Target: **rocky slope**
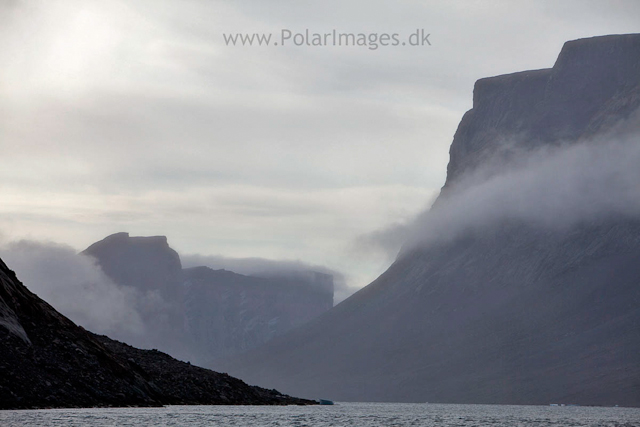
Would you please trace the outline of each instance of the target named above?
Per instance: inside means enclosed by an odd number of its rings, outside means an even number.
[[[275,391],[252,387],[237,379],[178,361],[161,352],[139,350],[102,336],[96,336],[76,325],[28,290],[18,280],[13,272],[0,259],[0,409],[60,407],[121,406],[154,406],[168,404],[307,404],[311,402],[285,396]]]
[[[286,391],[308,396],[327,396],[339,400],[533,404],[566,403],[640,406],[640,217],[612,213],[564,227],[548,227],[518,218],[506,218],[426,245],[407,244],[394,264],[374,282],[309,324],[271,342],[254,352],[227,362],[222,368],[253,382],[274,384]],[[575,145],[611,131],[613,126],[631,118],[640,105],[640,34],[579,39],[565,44],[554,68],[482,79],[475,84],[473,109],[464,115],[452,143],[446,185],[428,217],[445,212],[461,216],[473,215],[473,204],[467,204],[469,212],[446,211],[462,187],[505,173],[528,151]],[[631,119],[627,125],[637,134],[640,129]],[[559,169],[547,171],[551,184]],[[545,188],[541,188],[536,195],[544,199]],[[577,192],[590,192],[576,183]],[[552,201],[562,209],[563,199]]]

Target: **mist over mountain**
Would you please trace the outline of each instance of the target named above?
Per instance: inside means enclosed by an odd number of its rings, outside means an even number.
[[[246,258],[235,258],[231,257],[193,254],[181,255],[182,264],[184,268],[205,266],[215,270],[227,270],[244,275],[272,279],[297,280],[308,280],[309,272],[316,272],[332,276],[334,287],[334,300],[337,304],[356,291],[347,285],[344,275],[340,272],[320,265],[310,264],[297,260],[274,260],[254,257]]]
[[[184,312],[182,286],[182,268],[179,254],[168,245],[167,238],[163,236],[133,237],[126,233],[117,233],[89,246],[82,254],[93,259],[109,278],[120,286],[140,295],[134,302],[145,327],[145,333],[125,340],[131,344],[145,348],[158,348],[184,360],[191,360],[192,356],[186,344],[183,326]]]
[[[496,167],[482,167],[464,176],[454,189],[448,190],[436,202],[437,206],[408,223],[393,226],[361,237],[359,244],[374,246],[393,254],[409,252],[416,247],[451,241],[470,232],[505,221],[517,219],[540,227],[563,231],[584,222],[595,221],[614,214],[636,218],[640,212],[640,171],[637,167],[640,156],[638,137],[632,130],[640,127],[640,116],[636,113],[602,135],[566,146],[552,147],[545,146],[529,150],[511,148],[511,155],[518,153],[509,166],[502,165],[502,173],[496,173]],[[518,140],[514,138],[510,142],[517,145]]]
[[[376,232],[362,241],[400,250],[395,263],[378,279],[314,321],[266,344],[262,348],[217,366],[256,384],[274,384],[286,391],[307,396],[327,396],[340,400],[532,404],[567,403],[640,406],[640,167],[640,125],[637,112],[640,105],[640,34],[627,34],[566,42],[553,68],[480,79],[475,85],[473,108],[464,115],[451,145],[447,181],[433,207],[411,223]]]
[[[0,255],[10,263],[31,289],[75,322],[89,330],[141,348],[162,350],[180,359],[202,364],[251,349],[314,318],[333,306],[334,276],[342,290],[347,290],[341,274],[321,266],[312,266],[299,262],[258,259],[239,259],[193,255],[186,257],[187,266],[196,266],[183,269],[180,255],[170,247],[165,236],[131,236],[127,233],[116,233],[92,245],[81,253],[68,246],[49,242],[23,240],[0,244]],[[224,266],[234,268],[236,271],[223,270]]]
[[[94,261],[88,257],[78,254],[74,248],[56,243],[26,240],[0,244],[0,256],[10,264],[32,291],[51,304],[75,322],[92,331],[102,334],[113,335],[122,340],[129,340],[146,334],[145,327],[137,307],[137,301],[141,294],[134,289],[118,285],[106,275]]]
[[[135,297],[133,304],[144,328],[143,334],[123,334],[123,341],[145,348],[159,348],[180,359],[203,363],[241,353],[258,346],[314,318],[333,307],[333,275],[307,269],[303,263],[282,263],[263,260],[248,260],[243,263],[244,267],[255,266],[254,275],[249,276],[222,269],[217,270],[204,266],[183,269],[180,255],[169,246],[166,236],[132,236],[123,232],[111,235],[87,248],[82,254],[93,259],[119,288],[126,289]]]

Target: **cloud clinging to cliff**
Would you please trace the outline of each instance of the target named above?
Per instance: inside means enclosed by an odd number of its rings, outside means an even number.
[[[54,243],[22,240],[13,242],[5,242],[0,245],[0,256],[15,272],[28,289],[36,294],[62,313],[78,324],[94,332],[107,334],[117,339],[143,336],[145,332],[142,320],[136,306],[138,296],[133,290],[119,286],[109,279],[95,263],[94,259],[78,254],[72,247]]]
[[[531,151],[521,150],[517,160],[499,170],[494,167],[482,166],[466,175],[452,187],[447,189],[446,195],[432,208],[423,212],[412,220],[360,236],[359,244],[364,250],[383,251],[390,257],[395,257],[402,247],[405,253],[416,247],[428,247],[434,244],[449,242],[470,233],[485,232],[506,222],[517,221],[530,226],[556,231],[569,230],[573,227],[597,222],[614,216],[640,220],[640,155],[639,114],[616,128],[625,128],[624,132],[613,131],[578,144],[553,148],[545,147]]]

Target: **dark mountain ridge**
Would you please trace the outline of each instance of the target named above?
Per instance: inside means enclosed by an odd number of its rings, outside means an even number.
[[[255,351],[217,366],[253,382],[274,384],[288,392],[309,396],[328,396],[337,400],[523,404],[573,403],[588,405],[640,405],[640,217],[613,212],[577,222],[569,227],[547,227],[518,218],[505,217],[425,245],[418,239],[406,244],[395,263],[378,279],[311,323],[278,338]],[[512,167],[529,151],[592,143],[624,121],[634,136],[629,144],[637,144],[638,123],[632,120],[640,105],[640,34],[589,38],[567,42],[553,68],[481,79],[475,84],[473,109],[464,115],[451,146],[447,182],[428,216],[440,214],[464,186],[475,185]],[[561,207],[563,200],[551,201]],[[473,203],[466,207],[473,213]]]
[[[0,409],[114,406],[156,406],[172,404],[308,404],[312,402],[289,397],[275,391],[250,386],[235,378],[178,361],[156,350],[139,350],[103,336],[97,336],[76,325],[26,288],[0,259]]]

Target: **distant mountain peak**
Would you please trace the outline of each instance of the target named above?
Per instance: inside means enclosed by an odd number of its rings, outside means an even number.
[[[109,236],[89,246],[83,253],[94,258],[109,278],[119,285],[134,289],[135,305],[145,327],[145,336],[125,336],[121,339],[146,347],[157,347],[185,360],[208,361],[239,353],[262,344],[270,339],[306,322],[328,310],[333,306],[333,279],[331,275],[303,269],[292,271],[279,270],[248,276],[223,269],[215,270],[205,266],[183,269],[179,255],[169,245],[165,236],[133,237],[124,231]]]

